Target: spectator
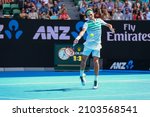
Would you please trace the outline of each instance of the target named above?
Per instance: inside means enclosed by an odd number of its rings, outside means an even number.
[[[123,20],[132,20],[132,15],[129,11],[128,9],[129,8],[125,9],[125,14],[123,14]]]
[[[115,3],[117,6],[117,8],[121,8],[122,9],[123,8],[123,4],[120,0],[116,0]]]
[[[137,6],[135,6],[132,8],[132,12],[134,12],[134,13],[138,11]]]
[[[132,20],[137,20],[137,16],[138,10],[136,9],[134,9],[132,13]],[[137,6],[133,7],[136,8],[136,7]]]
[[[38,13],[37,13],[35,8],[33,7],[31,10],[31,11],[28,16],[29,19],[38,19]]]
[[[92,9],[95,14],[96,8],[97,10],[97,5],[95,4],[94,4]]]
[[[143,20],[144,19],[143,16],[142,11],[139,10],[137,13],[137,15],[136,19],[139,20]]]
[[[67,9],[63,9],[59,16],[59,19],[62,20],[70,20],[71,19],[66,10]]]
[[[105,8],[103,9],[102,10],[102,16],[101,16],[103,20],[111,20],[112,18],[108,12],[106,8]]]
[[[54,5],[52,0],[49,0],[48,4],[49,8],[53,7],[53,5]]]
[[[79,10],[86,4],[87,6],[87,4],[86,0],[82,0],[78,2]]]
[[[101,10],[98,8],[97,8],[94,14],[94,17],[97,18],[101,18]]]
[[[27,19],[28,18],[28,14],[26,13],[24,8],[23,7],[20,14],[20,18],[23,19]]]
[[[147,14],[143,13],[143,20],[147,20],[146,15]]]
[[[110,14],[111,15],[112,15],[112,11],[114,8],[114,2],[111,0],[109,0],[106,4],[108,11]]]
[[[103,10],[103,9],[107,9],[107,6],[104,4],[102,4],[100,9]]]
[[[122,8],[123,12],[124,15],[125,13],[125,11],[127,8],[130,13],[131,11],[131,7],[129,5],[127,0],[126,0],[123,6],[123,10]]]
[[[48,13],[48,9],[44,2],[42,2],[42,6],[39,10],[39,14],[42,15],[43,13],[47,14]]]
[[[102,6],[103,6],[107,7],[105,2],[102,0],[100,0],[96,3],[98,8],[102,8]]]
[[[41,0],[36,0],[36,1],[35,5],[38,11],[39,11],[39,10],[42,6]]]
[[[147,3],[143,3],[142,10],[143,13],[144,11],[145,13],[147,6],[148,8]]]
[[[52,13],[54,13],[58,14],[59,10],[58,6],[56,1],[54,1],[54,5],[51,7]]]
[[[141,10],[142,2],[138,0],[135,0],[133,3],[132,7],[133,9],[135,5],[137,8],[137,10]]]
[[[146,16],[146,20],[150,20],[150,13],[149,8],[146,8],[145,14]]]
[[[31,11],[32,7],[35,7],[35,5],[28,1],[26,3],[25,1],[24,7],[26,11],[27,14]]]
[[[128,2],[128,6],[129,6],[131,10],[133,5],[133,0],[125,0],[125,2]]]
[[[121,12],[121,8],[117,8],[119,9],[113,14],[112,19],[115,20],[123,20],[123,13]]]
[[[117,3],[114,3],[114,8],[112,10],[112,14],[116,12],[117,12],[117,11],[119,7],[117,7]],[[122,8],[121,9],[122,11]]]
[[[84,20],[86,16],[85,13],[87,9],[87,7],[88,7],[86,3],[85,4],[84,2],[83,7],[80,8],[79,13],[80,20]]]
[[[57,0],[57,4],[59,9],[61,9],[62,4],[63,4],[61,0]]]
[[[95,2],[96,1],[92,0],[88,3],[88,8],[93,8],[93,7],[95,3]]]
[[[66,9],[65,4],[62,4],[59,10],[59,14],[62,13],[63,10]]]

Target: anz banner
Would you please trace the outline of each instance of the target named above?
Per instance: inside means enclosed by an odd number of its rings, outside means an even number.
[[[0,67],[54,67],[54,55],[57,54],[54,50],[56,44],[72,44],[74,40],[80,32],[83,25],[84,21],[70,20],[65,21],[51,20],[28,20],[4,19],[0,19],[0,55],[1,53],[0,60]],[[150,23],[149,21],[137,21],[139,22],[131,21],[105,21],[110,23],[114,26],[116,33],[112,34],[107,27],[103,27],[102,40],[102,45],[103,47],[101,51],[101,57],[103,60],[103,69],[141,69],[148,70],[150,67],[150,55],[148,51],[150,50],[150,35],[149,31]],[[82,44],[87,35],[88,34],[84,34],[83,39],[78,43]]]
[[[57,54],[54,50],[54,46],[57,44],[72,44],[75,38],[78,34],[82,27],[84,22],[82,21],[60,21],[40,20],[26,20],[6,19],[0,19],[0,67],[54,67],[54,55]]]
[[[105,28],[103,30],[102,44],[103,46],[102,50],[103,66],[104,69],[110,69],[133,70],[149,70],[150,68],[150,56],[149,52],[150,48],[150,33],[149,29],[150,23],[149,21],[113,21],[112,23],[115,29],[115,34],[113,34],[110,32]]]

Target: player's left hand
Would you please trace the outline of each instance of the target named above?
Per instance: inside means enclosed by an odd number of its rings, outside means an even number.
[[[111,32],[114,33],[115,33],[115,29],[114,28],[110,28]]]

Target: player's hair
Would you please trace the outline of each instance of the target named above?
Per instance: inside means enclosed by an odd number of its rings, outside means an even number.
[[[87,12],[90,11],[94,12],[93,11],[91,8],[88,8],[85,13],[87,17]]]

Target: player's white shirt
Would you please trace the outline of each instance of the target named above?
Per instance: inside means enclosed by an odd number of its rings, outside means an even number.
[[[87,36],[86,41],[84,44],[84,46],[86,46],[88,48],[95,50],[100,50],[101,46],[101,37],[102,31],[101,29],[102,25],[106,25],[107,23],[101,19],[96,19],[96,21],[92,20],[89,20],[84,23],[83,28],[85,28],[87,32]]]

